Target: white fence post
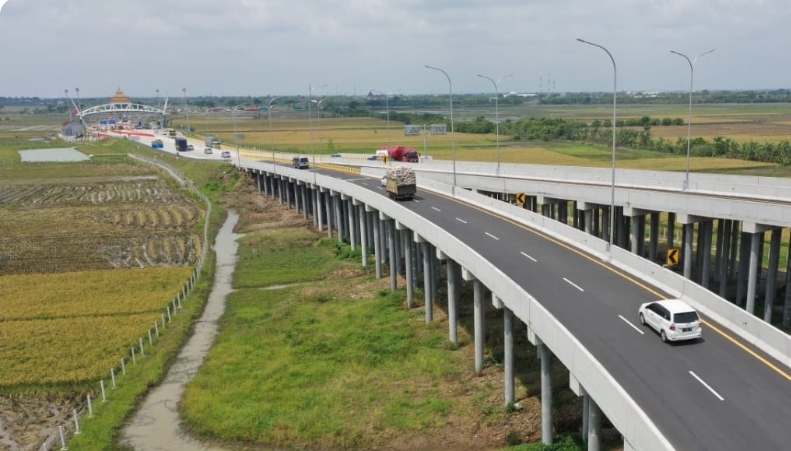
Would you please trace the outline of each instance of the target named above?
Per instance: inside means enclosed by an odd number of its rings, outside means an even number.
[[[102,402],[106,402],[107,401],[106,397],[106,393],[104,383],[103,379],[102,381],[101,379],[100,384],[102,396]]]
[[[73,409],[73,416],[75,427],[75,435],[79,434],[81,433],[77,409]]]
[[[87,399],[89,414],[89,418],[91,418],[93,417],[92,404],[91,395],[89,394],[87,395]]]
[[[112,386],[113,390],[117,388],[116,383],[114,368],[111,368],[110,372],[111,374]]]
[[[126,375],[125,359],[122,356],[121,360],[121,364],[122,370],[123,375]]]
[[[65,437],[64,430],[63,426],[59,426],[59,430],[62,447],[61,446],[61,451],[65,451],[68,450]]]

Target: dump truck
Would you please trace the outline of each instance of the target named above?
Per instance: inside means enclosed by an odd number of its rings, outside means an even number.
[[[152,141],[151,146],[154,149],[163,149],[164,147],[163,141],[160,139],[156,139]]]
[[[376,155],[381,155],[386,154],[392,161],[411,162],[419,162],[419,157],[418,153],[415,149],[402,146],[385,146],[377,150]]]
[[[397,166],[388,168],[385,176],[386,182],[385,189],[391,199],[400,200],[406,200],[413,199],[416,193],[416,179],[412,168],[405,166]]]
[[[214,136],[209,136],[205,138],[205,147],[207,148],[220,149],[221,147],[221,142],[219,138]]]
[[[177,137],[174,141],[175,141],[176,150],[180,152],[184,152],[188,150],[188,144],[186,138],[181,137]]]

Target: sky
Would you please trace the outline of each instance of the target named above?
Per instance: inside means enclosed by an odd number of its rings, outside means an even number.
[[[613,62],[602,49],[576,41],[580,38],[606,47],[617,63],[617,91],[689,91],[691,70],[687,61],[669,50],[685,54],[691,59],[714,48],[694,64],[694,90],[775,89],[791,87],[791,6],[784,0],[219,0],[0,0],[0,96],[60,97],[79,88],[80,97],[111,97],[118,87],[131,97],[169,97],[224,95],[247,96],[307,95],[311,88],[314,96],[364,95],[371,91],[404,94],[494,93],[495,85],[478,74],[499,80],[498,92],[613,92]],[[452,83],[439,71],[425,68],[425,64],[443,69]]]

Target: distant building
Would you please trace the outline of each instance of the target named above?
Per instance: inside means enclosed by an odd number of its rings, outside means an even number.
[[[62,124],[61,133],[63,136],[74,137],[79,137],[82,133],[82,125],[77,121],[70,121]]]

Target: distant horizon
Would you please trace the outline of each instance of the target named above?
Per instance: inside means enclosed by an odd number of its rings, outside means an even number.
[[[307,93],[289,94],[200,94],[192,95],[188,93],[186,99],[209,98],[239,98],[308,97]],[[504,91],[499,93],[501,97],[510,95],[521,94],[545,95],[584,94],[611,95],[613,91],[566,91],[562,92],[512,91]],[[791,88],[726,89],[709,89],[703,88],[692,91],[696,93],[705,92],[712,93],[745,92],[773,92],[784,91],[791,92]],[[690,90],[618,90],[617,93],[629,94],[636,93],[679,94],[688,94]],[[401,97],[448,96],[450,93],[438,93],[434,92],[420,93],[399,93],[390,94],[390,98]],[[67,96],[63,95],[55,97],[45,97],[33,95],[12,96],[0,94],[0,98],[17,99],[29,99],[52,100],[63,99]],[[363,93],[349,94],[325,95],[320,97],[335,98],[351,97],[365,98],[369,96],[367,91]],[[115,91],[109,95],[79,95],[81,100],[111,98],[115,95]],[[454,92],[453,96],[495,95],[494,93],[484,92]],[[157,99],[157,95],[141,96],[122,91],[127,97],[145,99]],[[160,94],[159,99],[183,99],[183,94],[175,96],[169,96]],[[70,89],[68,97],[72,99],[78,98]],[[374,94],[373,97],[384,98],[384,94]],[[313,97],[318,97],[314,93]]]

